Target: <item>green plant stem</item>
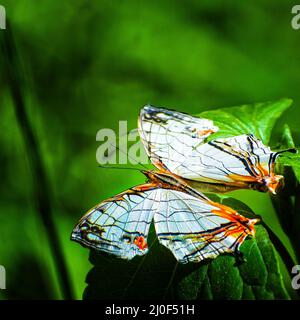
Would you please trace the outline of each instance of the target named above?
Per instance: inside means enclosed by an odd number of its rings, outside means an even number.
[[[276,234],[275,234],[267,224],[263,222],[261,222],[261,223],[267,231],[269,235],[271,241],[276,249],[279,253],[286,267],[290,272],[295,264],[291,256]]]
[[[21,88],[23,84],[21,62],[18,54],[10,25],[7,22],[7,29],[2,34],[3,38],[1,42],[2,46],[4,66],[9,87],[14,104],[15,112],[24,140],[26,147],[32,174],[33,192],[36,203],[37,210],[45,227],[46,232],[60,281],[62,288],[63,297],[66,299],[72,299],[72,291],[68,272],[63,253],[53,219],[52,212],[51,190],[43,162],[37,139],[26,112],[26,107]]]

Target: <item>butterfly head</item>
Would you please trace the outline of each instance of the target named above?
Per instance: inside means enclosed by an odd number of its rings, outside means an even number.
[[[264,177],[262,180],[262,188],[265,189],[260,191],[269,191],[273,194],[275,195],[276,194],[282,190],[284,186],[284,177],[281,175],[271,175]]]

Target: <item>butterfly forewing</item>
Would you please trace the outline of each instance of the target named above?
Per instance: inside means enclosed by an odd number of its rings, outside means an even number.
[[[211,134],[217,131],[218,129],[211,120],[198,118],[182,113],[161,108],[157,108],[148,104],[141,110],[139,118],[139,133],[148,155],[154,164],[163,163],[169,168],[168,166],[176,166],[183,162],[187,153],[201,143]]]
[[[74,229],[71,238],[79,242],[88,247],[114,254],[119,257],[126,259],[131,259],[137,255],[143,255],[148,251],[147,238],[151,222],[153,218],[154,212],[158,204],[158,190],[153,188],[151,184],[146,184],[128,190],[99,204],[89,211],[79,222]]]

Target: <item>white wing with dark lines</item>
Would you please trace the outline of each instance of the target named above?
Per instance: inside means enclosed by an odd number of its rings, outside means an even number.
[[[161,162],[173,167],[177,166],[184,161],[186,154],[203,142],[211,134],[218,131],[218,127],[213,125],[213,121],[201,118],[193,117],[187,114],[147,105],[141,110],[138,123],[138,128],[141,139],[145,147],[146,151],[152,162],[155,165]]]
[[[231,174],[243,176],[256,176],[260,174],[262,169],[268,174],[271,170],[269,164],[269,160],[272,154],[273,154],[269,147],[263,145],[262,142],[251,135],[241,135],[229,138],[213,140],[210,142],[202,145],[190,152],[185,159],[179,166],[170,168],[171,171],[183,177],[194,180],[205,180],[205,178],[220,181],[233,181],[230,177]],[[262,166],[260,172],[257,166]]]
[[[273,193],[277,193],[283,186],[283,177],[275,174],[275,160],[280,153],[285,151],[274,152],[251,134],[245,134],[233,137],[213,140],[205,143],[205,138],[217,130],[212,121],[193,117],[180,113],[150,106],[145,106],[141,111],[139,119],[139,130],[141,139],[150,158],[154,165],[161,167],[183,178],[203,183],[226,185],[232,188],[247,188],[256,189],[264,192],[269,190]],[[231,190],[226,188],[222,191]]]
[[[155,229],[159,240],[163,245],[170,249],[178,261],[182,263],[193,262],[199,262],[207,258],[214,258],[220,254],[225,252],[230,253],[238,253],[240,246],[248,235],[254,235],[255,231],[253,226],[258,221],[255,219],[248,219],[240,215],[231,208],[204,199],[200,200],[199,198],[180,191],[169,189],[161,193],[161,206],[154,216]]]
[[[212,202],[199,192],[199,197],[183,192],[148,184],[135,187],[103,202],[88,212],[74,228],[71,238],[88,247],[113,254],[124,259],[131,259],[136,256],[143,255],[148,252],[147,238],[151,222],[154,217],[154,224],[159,241],[171,251],[179,262],[183,263],[200,261],[207,258],[213,258],[224,252],[237,252],[240,246],[246,237],[254,234],[253,224],[257,221],[247,219],[228,207]]]
[[[275,174],[275,161],[279,154],[286,151],[274,152],[268,147],[264,145],[261,141],[250,134],[226,138],[213,140],[198,147],[190,151],[180,165],[168,167],[170,171],[186,179],[202,182],[225,184],[242,188],[251,188],[263,191],[270,191],[275,193],[282,187],[283,177]]]
[[[153,189],[151,185],[141,185],[128,190],[114,197],[104,201],[89,211],[78,223],[72,232],[71,239],[81,243],[82,245],[109,253],[115,254],[117,256],[124,259],[131,259],[137,255],[143,255],[148,252],[147,238],[151,222],[159,200],[158,197],[159,193],[157,188]]]

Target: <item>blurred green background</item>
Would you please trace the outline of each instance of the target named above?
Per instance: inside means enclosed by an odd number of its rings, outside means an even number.
[[[194,114],[210,109],[289,97],[294,100],[293,106],[278,123],[274,131],[281,131],[283,123],[288,122],[295,136],[299,135],[300,109],[300,32],[291,28],[291,9],[295,2],[283,0],[259,0],[250,2],[194,0],[180,1],[162,0],[158,1],[124,0],[104,1],[2,0],[16,44],[16,50],[20,60],[23,83],[22,90],[28,116],[39,146],[50,185],[49,198],[52,202],[55,225],[66,262],[74,297],[80,300],[85,286],[85,278],[92,265],[88,262],[89,251],[69,240],[72,227],[86,210],[102,200],[144,180],[143,176],[134,171],[99,169],[95,157],[97,148],[96,133],[101,128],[118,129],[118,120],[128,120],[128,129],[135,129],[138,112],[145,103],[174,108]],[[5,266],[7,274],[7,290],[0,290],[0,297],[4,299],[31,298],[64,298],[49,245],[44,224],[36,209],[33,188],[33,175],[28,158],[28,152],[14,109],[6,76],[7,59],[0,55],[0,147],[1,178],[0,231],[0,265]],[[259,215],[263,209],[269,208],[263,218],[284,242],[288,242],[272,212],[272,205],[267,195],[248,191],[235,193]],[[0,30],[1,39],[7,30]]]

